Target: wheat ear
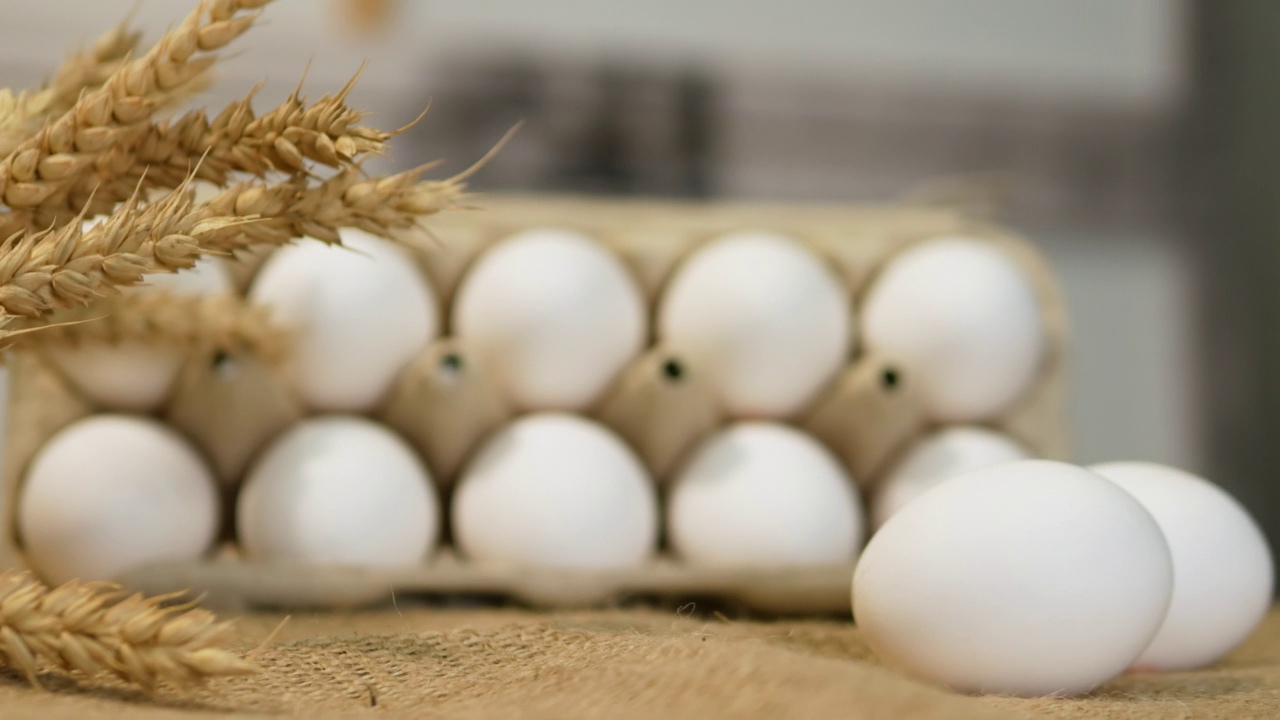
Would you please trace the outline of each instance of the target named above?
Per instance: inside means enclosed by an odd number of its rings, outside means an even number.
[[[101,86],[135,49],[141,34],[131,29],[126,21],[100,36],[87,51],[77,51],[68,56],[46,85],[37,91],[15,95],[8,90],[0,91],[0,157],[11,153],[18,143],[35,133],[48,116],[60,114],[70,109],[83,91]]]
[[[59,308],[75,308],[117,292],[120,287],[139,283],[145,273],[172,272],[191,267],[202,254],[237,249],[237,234],[219,235],[227,226],[244,222],[238,218],[207,218],[197,225],[193,192],[185,186],[155,203],[144,206],[137,195],[121,205],[110,217],[87,231],[77,221],[55,230],[13,235],[0,246],[0,344],[8,336],[7,330],[18,317],[40,318]]]
[[[28,227],[34,219],[32,209],[47,205],[59,209],[68,207],[65,197],[75,185],[67,179],[84,175],[114,148],[131,148],[145,131],[156,108],[175,92],[180,92],[203,75],[217,57],[213,52],[224,47],[251,26],[269,0],[204,0],[179,26],[165,34],[144,56],[121,66],[102,87],[82,94],[71,109],[44,126],[37,134],[23,141],[0,163],[0,199],[13,210],[9,225],[24,219]]]
[[[51,316],[47,323],[29,325],[17,340],[22,345],[105,343],[109,344],[140,343],[222,351],[232,354],[246,353],[271,362],[279,362],[288,350],[290,337],[287,329],[273,321],[267,308],[251,304],[242,297],[231,294],[204,296],[177,294],[161,289],[138,293],[130,293],[96,302],[88,307],[62,311]]]
[[[383,131],[358,125],[365,114],[345,104],[359,77],[358,73],[338,92],[308,106],[297,90],[280,105],[260,117],[255,117],[251,103],[253,94],[229,105],[210,122],[202,110],[190,113],[173,123],[152,125],[140,140],[133,168],[135,173],[146,166],[165,168],[171,173],[169,179],[151,178],[159,186],[174,187],[185,178],[195,160],[200,160],[201,177],[225,185],[227,172],[237,171],[262,176],[271,171],[294,173],[305,170],[307,161],[333,167],[344,165],[363,155],[383,152],[388,140],[400,131]]]
[[[423,217],[459,206],[466,186],[455,178],[440,180],[421,180],[420,175],[432,166],[426,166],[384,177],[366,177],[355,167],[346,168],[314,186],[299,177],[274,185],[242,183],[227,188],[208,200],[198,213],[209,218],[257,218],[255,222],[216,231],[223,235],[242,233],[250,244],[278,245],[298,237],[308,237],[331,243],[339,243],[339,228],[354,227],[382,236],[392,236],[398,230],[410,227]]]
[[[49,665],[91,676],[109,674],[150,689],[163,682],[184,686],[218,676],[251,674],[256,669],[251,663],[219,647],[229,633],[230,623],[218,622],[213,614],[189,605],[166,606],[178,596],[126,596],[113,585],[71,582],[51,590],[24,573],[10,571],[0,574],[0,653],[10,666],[22,672],[33,685],[39,686],[37,671]]]
[[[340,227],[358,227],[387,237],[425,217],[460,205],[467,178],[486,163],[518,129],[513,127],[482,159],[463,172],[445,180],[420,180],[421,175],[430,165],[386,177],[368,178],[350,166],[315,186],[309,185],[307,178],[300,175],[278,184],[242,183],[226,189],[198,206],[187,183],[156,202],[143,205],[137,192],[102,222],[86,230],[78,220],[56,229],[14,234],[0,246],[0,347],[12,339],[16,319],[46,317],[52,310],[81,307],[141,281],[143,274],[175,271],[191,267],[202,254],[230,254],[259,244],[280,245],[306,235],[327,242],[338,242]]]
[[[383,153],[387,141],[399,131],[386,132],[358,125],[364,114],[344,104],[354,85],[355,77],[340,92],[308,105],[296,92],[280,105],[258,118],[251,108],[252,95],[232,103],[210,122],[204,111],[192,111],[174,122],[149,124],[130,146],[119,145],[99,157],[91,171],[47,183],[60,186],[44,203],[33,208],[25,220],[39,227],[58,225],[86,208],[89,216],[107,213],[141,184],[147,188],[175,188],[196,167],[197,178],[225,186],[232,171],[263,177],[271,172],[298,173],[305,171],[309,162],[334,167],[346,165],[365,155]],[[0,223],[0,228],[16,230],[14,226]]]
[[[250,244],[279,245],[297,237],[309,237],[331,243],[339,242],[339,228],[352,227],[385,237],[394,237],[397,231],[414,226],[421,218],[463,206],[467,179],[485,165],[520,129],[518,124],[502,137],[486,155],[462,172],[443,180],[421,180],[422,174],[438,164],[430,163],[404,172],[381,177],[365,177],[357,166],[348,166],[318,184],[310,185],[305,177],[299,176],[273,186],[256,183],[243,183],[227,188],[208,200],[200,211],[201,216],[213,218],[257,218],[256,222],[240,226],[229,225],[213,232],[221,234],[242,233]]]
[[[300,176],[278,184],[244,183],[228,188],[199,206],[187,184],[154,203],[143,205],[137,192],[99,224],[86,230],[78,220],[52,230],[14,234],[0,246],[0,347],[9,339],[17,318],[43,318],[55,309],[80,307],[117,292],[120,287],[137,284],[146,273],[171,272],[191,267],[202,254],[229,254],[260,244],[278,245],[306,235],[327,242],[338,242],[338,227],[354,226],[387,236],[421,218],[458,205],[468,172],[439,182],[418,180],[425,167],[382,178],[363,178],[356,168],[348,168],[314,187]]]

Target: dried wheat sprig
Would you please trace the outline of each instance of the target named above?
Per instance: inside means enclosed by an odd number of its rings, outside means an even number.
[[[6,331],[18,317],[39,318],[58,308],[75,308],[117,292],[118,287],[139,283],[145,273],[170,272],[191,267],[201,255],[238,249],[238,234],[218,235],[222,229],[245,222],[239,218],[197,218],[193,192],[186,185],[153,204],[143,205],[136,194],[101,223],[85,231],[81,222],[73,222],[59,229],[13,235],[0,246],[0,344],[10,333]]]
[[[196,347],[236,354],[243,352],[271,362],[279,362],[288,350],[290,337],[287,329],[274,322],[267,308],[251,304],[245,298],[231,294],[200,296],[172,293],[161,288],[139,293],[130,293],[96,302],[87,307],[62,311],[51,315],[48,321],[26,326],[18,342],[22,347],[48,344],[125,343],[167,344],[185,348]]]
[[[132,147],[147,128],[155,109],[170,95],[202,75],[216,59],[215,53],[248,29],[271,0],[204,0],[179,26],[164,35],[146,55],[122,65],[102,87],[82,94],[71,109],[49,123],[39,132],[21,143],[0,164],[0,199],[14,211],[6,224],[11,228],[22,220],[30,227],[32,210],[46,204],[59,208],[68,206],[65,196],[74,185],[66,179],[84,175],[104,155],[116,147]]]
[[[241,233],[253,244],[281,244],[297,237],[309,237],[332,243],[339,242],[339,228],[354,227],[382,236],[394,235],[394,231],[412,226],[418,219],[458,206],[466,185],[456,178],[441,180],[421,180],[420,176],[434,164],[383,177],[366,177],[355,167],[344,168],[333,176],[316,184],[309,184],[306,178],[298,177],[273,185],[250,182],[230,186],[211,198],[199,212],[210,218],[256,218],[257,222],[216,231],[224,235]]]
[[[232,171],[264,176],[271,172],[297,173],[305,171],[309,162],[338,168],[366,155],[383,153],[388,140],[402,130],[384,131],[358,125],[364,114],[345,105],[358,75],[339,91],[309,106],[296,91],[285,102],[258,118],[251,107],[252,95],[233,103],[210,121],[204,111],[193,111],[172,123],[150,123],[133,146],[117,145],[97,158],[91,171],[48,182],[60,189],[25,218],[36,227],[57,226],[86,208],[90,215],[105,214],[143,183],[146,188],[172,188],[184,181],[194,166],[199,179],[225,186]]]
[[[338,242],[338,228],[350,226],[385,235],[413,224],[419,218],[456,206],[463,194],[466,173],[441,181],[419,181],[425,167],[382,178],[366,178],[350,167],[313,187],[304,176],[273,185],[255,182],[237,184],[198,206],[188,184],[152,204],[143,204],[137,193],[99,224],[86,230],[78,220],[56,229],[16,234],[0,245],[0,347],[9,339],[16,319],[45,317],[54,309],[80,307],[117,292],[117,288],[138,283],[145,273],[178,271],[192,266],[201,254],[227,254],[259,244],[280,245],[305,235],[327,242]]]
[[[256,222],[240,226],[228,226],[215,232],[225,234],[242,233],[250,243],[278,245],[297,237],[310,237],[331,243],[339,242],[339,228],[355,227],[380,236],[392,237],[399,230],[411,227],[424,217],[463,206],[467,179],[489,162],[520,128],[519,123],[510,130],[479,160],[462,172],[441,180],[421,180],[422,174],[439,163],[430,163],[404,172],[382,177],[366,177],[357,166],[346,166],[328,179],[313,185],[301,175],[273,186],[256,183],[241,183],[225,189],[207,201],[200,212],[205,216],[215,218],[257,218]]]
[[[7,156],[23,140],[36,132],[47,116],[60,114],[70,109],[83,91],[101,86],[125,61],[137,46],[141,33],[131,29],[128,19],[99,37],[87,51],[77,51],[68,56],[45,86],[36,91],[14,94],[8,90],[0,90],[0,156]]]
[[[230,104],[210,122],[202,110],[190,113],[173,123],[152,125],[138,143],[133,170],[137,172],[149,165],[148,179],[164,187],[172,187],[184,180],[195,160],[200,160],[200,178],[225,185],[227,173],[237,171],[262,176],[272,171],[292,173],[304,171],[308,161],[331,167],[346,165],[362,155],[382,153],[388,140],[401,131],[383,131],[358,125],[365,114],[345,104],[359,77],[357,73],[339,92],[324,97],[309,106],[296,90],[281,105],[256,118],[251,105],[253,94]],[[168,178],[150,174],[156,169],[167,170]]]
[[[427,166],[385,177],[366,178],[353,166],[314,186],[302,175],[271,186],[257,181],[229,187],[202,204],[196,204],[188,182],[151,205],[142,203],[137,192],[102,222],[86,230],[78,219],[60,228],[14,234],[0,246],[0,347],[13,338],[16,319],[45,317],[54,309],[80,307],[118,292],[118,288],[138,283],[145,273],[178,271],[192,266],[201,254],[228,254],[260,244],[279,245],[303,236],[336,243],[340,227],[355,227],[386,236],[414,224],[419,218],[461,205],[467,178],[481,167],[512,137],[517,125],[471,168],[444,180],[420,180]]]
[[[219,622],[213,613],[187,605],[168,606],[176,596],[144,597],[140,595],[124,596],[120,589],[109,584],[71,582],[54,589],[47,588],[27,574],[8,571],[0,575],[0,654],[8,665],[22,672],[33,685],[39,686],[37,672],[50,666],[91,676],[109,674],[150,689],[163,682],[181,686],[220,676],[252,674],[257,669],[248,661],[219,647],[230,631],[230,623]]]

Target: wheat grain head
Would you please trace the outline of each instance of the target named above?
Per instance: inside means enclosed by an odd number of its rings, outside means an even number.
[[[170,605],[178,596],[124,596],[118,588],[110,584],[72,582],[50,590],[27,574],[10,571],[0,574],[0,654],[8,664],[22,672],[33,685],[39,686],[37,673],[44,667],[56,667],[90,676],[109,674],[152,690],[162,682],[182,686],[219,676],[250,674],[256,670],[251,663],[219,647],[231,628],[229,623],[219,622],[213,614],[189,605]]]
[[[146,130],[154,111],[175,93],[183,92],[201,77],[216,60],[216,52],[249,29],[269,0],[202,0],[196,10],[166,34],[144,56],[123,64],[101,87],[82,94],[68,111],[47,123],[37,134],[22,141],[0,163],[0,199],[13,210],[8,226],[21,219],[30,225],[38,208],[49,204],[60,211],[68,206],[65,198],[76,184],[70,180],[88,174],[101,157],[117,147],[133,147]]]
[[[99,224],[86,230],[78,220],[55,229],[14,234],[0,246],[0,347],[11,339],[17,319],[46,317],[55,309],[81,307],[117,293],[120,287],[137,284],[146,273],[172,272],[191,267],[202,254],[232,254],[256,245],[280,245],[305,236],[328,242],[339,242],[338,228],[355,226],[384,236],[414,223],[417,219],[457,205],[465,187],[457,178],[435,181],[419,179],[425,167],[381,178],[366,178],[353,166],[314,186],[302,175],[279,183],[245,182],[226,189],[199,205],[188,183],[155,202],[145,205],[136,193]]]
[[[131,145],[117,144],[96,159],[91,171],[48,182],[60,188],[24,218],[36,226],[59,225],[85,208],[90,215],[108,213],[115,204],[128,197],[140,183],[147,189],[170,189],[182,183],[194,167],[197,178],[225,186],[231,173],[245,173],[263,177],[272,172],[295,174],[308,171],[308,162],[336,168],[347,165],[367,155],[384,153],[387,141],[400,130],[387,132],[359,125],[363,114],[344,103],[354,85],[355,77],[338,93],[326,96],[314,104],[307,104],[296,91],[283,103],[260,117],[253,114],[252,94],[229,105],[211,121],[203,110],[192,111],[174,122],[150,123]]]

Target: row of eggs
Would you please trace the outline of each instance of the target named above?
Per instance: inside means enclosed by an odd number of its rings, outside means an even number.
[[[651,559],[663,526],[672,552],[689,563],[765,567],[852,563],[867,533],[862,501],[852,479],[823,444],[788,425],[764,421],[739,422],[719,432],[698,446],[676,475],[660,508],[658,487],[630,447],[604,426],[568,413],[532,413],[493,433],[470,460],[451,498],[450,517],[454,544],[471,561],[588,570],[627,568]],[[143,415],[97,414],[66,427],[47,442],[31,460],[17,503],[17,526],[30,565],[50,581],[114,577],[131,566],[149,561],[197,559],[216,541],[221,513],[218,486],[198,451],[176,431]],[[441,540],[440,490],[412,447],[385,426],[355,415],[324,415],[299,422],[271,443],[252,466],[235,500],[236,537],[243,554],[258,561],[393,566],[423,563]],[[1009,438],[978,427],[956,427],[926,438],[908,453],[874,499],[872,519],[876,525],[947,475],[984,464],[1027,457]]]
[[[663,521],[656,490],[636,457],[608,430],[574,414],[542,413],[526,415],[492,436],[474,457],[453,494],[450,515],[454,544],[468,560],[519,567],[604,571],[639,566],[655,553],[662,524],[672,552],[690,565],[771,568],[858,562],[853,583],[854,616],[873,649],[890,664],[927,679],[965,690],[1022,694],[1084,692],[1129,667],[1165,670],[1193,669],[1214,662],[1244,640],[1266,613],[1273,588],[1272,558],[1260,528],[1234,498],[1207,481],[1175,469],[1143,463],[1115,463],[1086,468],[1025,457],[999,437],[977,428],[952,427],[920,443],[900,464],[880,497],[881,524],[865,548],[860,498],[838,462],[816,441],[787,425],[755,420],[732,425],[700,445],[669,488]],[[105,577],[147,561],[198,559],[218,536],[219,504],[215,481],[195,450],[171,429],[147,417],[103,414],[73,423],[50,440],[33,459],[18,498],[17,525],[30,565],[51,581]],[[274,442],[251,470],[236,500],[237,539],[242,553],[255,561],[383,566],[424,562],[442,535],[439,500],[426,470],[400,436],[360,416],[332,415],[303,420]]]
[[[674,272],[658,301],[651,328],[645,296],[623,262],[598,241],[575,231],[546,228],[516,232],[485,251],[465,274],[451,305],[449,333],[468,342],[516,408],[526,411],[582,411],[596,403],[616,376],[653,339],[697,362],[730,417],[788,419],[810,405],[859,348],[893,360],[921,390],[930,417],[941,422],[984,421],[1000,414],[1035,381],[1048,344],[1034,285],[1012,258],[990,242],[962,237],[940,237],[914,245],[888,261],[858,307],[831,267],[802,243],[783,235],[763,232],[730,233],[699,247]],[[427,279],[400,246],[356,230],[343,230],[343,248],[306,241],[276,251],[259,270],[247,294],[251,302],[265,306],[297,338],[288,373],[304,402],[316,412],[367,413],[385,397],[395,378],[441,330],[441,303]],[[162,404],[179,370],[179,351],[157,347],[80,346],[59,348],[50,354],[65,375],[101,409],[147,412]],[[176,290],[202,293],[232,291],[225,268],[204,262],[196,272],[156,280]]]

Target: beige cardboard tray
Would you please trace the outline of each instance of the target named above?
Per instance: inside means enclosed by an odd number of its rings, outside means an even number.
[[[220,609],[271,608],[348,608],[417,596],[501,596],[535,607],[561,609],[604,606],[634,597],[683,601],[704,598],[728,600],[757,611],[782,614],[848,613],[853,567],[848,565],[766,569],[697,568],[665,557],[639,568],[608,571],[531,570],[515,567],[487,566],[463,561],[450,551],[443,551],[421,567],[388,568],[273,566],[240,562],[236,557],[223,557],[203,563],[156,564],[131,570],[121,580],[127,586],[146,593],[169,593],[198,588],[208,606]]]
[[[1049,267],[1028,242],[982,218],[952,208],[928,206],[836,207],[740,205],[513,196],[480,198],[481,210],[451,212],[399,237],[439,294],[445,319],[454,293],[469,264],[491,244],[516,231],[541,225],[580,229],[616,252],[633,272],[653,307],[670,272],[699,244],[739,229],[778,231],[803,242],[826,261],[843,281],[855,310],[870,281],[896,253],[916,242],[947,235],[965,235],[998,244],[1023,266],[1037,289],[1050,345],[1037,382],[1005,413],[986,423],[1012,435],[1040,457],[1065,458],[1069,450],[1063,408],[1066,323],[1061,297]],[[221,604],[339,606],[387,599],[393,594],[493,593],[544,606],[598,604],[629,595],[720,597],[776,613],[848,610],[851,567],[733,570],[689,566],[665,553],[645,568],[590,574],[475,566],[446,550],[420,567],[391,569],[270,567],[237,560],[231,537],[206,561],[139,568],[122,580],[138,589],[206,591]],[[239,373],[218,373],[211,349],[193,351],[168,403],[159,413],[201,448],[223,482],[228,500],[257,452],[307,412],[293,396],[285,371],[252,357],[236,357]],[[465,339],[449,338],[446,332],[403,374],[375,417],[397,430],[420,451],[447,502],[449,490],[476,445],[515,414],[477,364],[467,361],[468,372],[441,383],[439,369],[446,357],[467,355]],[[820,438],[846,463],[863,492],[873,492],[877,480],[908,445],[934,427],[913,399],[909,384],[889,391],[879,382],[886,361],[856,351],[844,372],[810,409],[789,420]],[[696,443],[727,422],[696,373],[673,384],[660,370],[668,350],[654,346],[625,371],[591,414],[610,426],[634,447],[661,484]],[[12,515],[27,463],[44,442],[68,424],[97,411],[49,364],[38,344],[13,354],[3,473],[8,504],[0,519],[6,565],[22,565],[21,544]],[[263,257],[239,258],[232,269],[243,292]]]

